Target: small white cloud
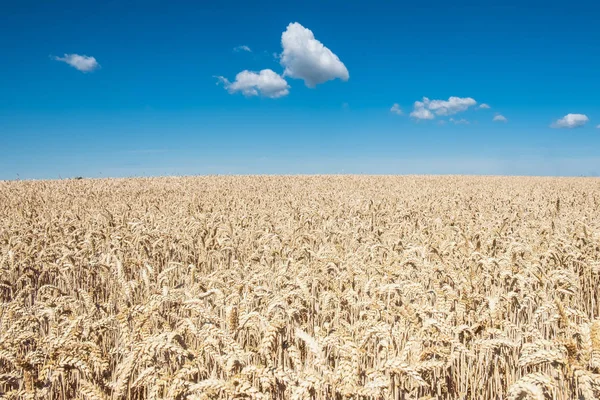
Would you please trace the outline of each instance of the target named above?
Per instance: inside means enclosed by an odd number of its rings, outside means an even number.
[[[223,84],[225,89],[231,94],[239,92],[248,97],[260,95],[271,98],[277,98],[285,96],[289,94],[289,86],[285,80],[280,75],[269,69],[264,69],[258,73],[246,70],[242,71],[236,75],[235,81],[231,82],[222,76],[218,76],[219,83]]]
[[[90,72],[100,67],[99,63],[97,61],[94,57],[84,55],[72,54],[65,54],[64,57],[53,57],[54,60],[64,62],[82,72]]]
[[[416,101],[414,104],[414,108],[412,112],[410,114],[411,117],[422,120],[430,120],[435,118],[435,117],[432,112],[427,109],[424,102]]]
[[[581,114],[567,114],[567,115],[553,123],[551,126],[553,128],[574,128],[584,126],[589,120],[588,116]]]
[[[464,119],[459,119],[457,120],[453,118],[450,118],[449,121],[457,125],[467,125],[471,123],[467,120],[463,118]]]
[[[416,101],[414,104],[414,110],[410,115],[418,119],[431,119],[435,118],[435,115],[442,116],[447,116],[456,114],[467,110],[471,107],[476,105],[478,103],[472,98],[462,98],[453,96],[446,100],[431,100],[424,96],[422,101]]]
[[[491,108],[488,104],[484,103],[483,103],[478,107],[481,109],[489,109]]]
[[[284,50],[279,57],[280,63],[285,69],[283,76],[287,76],[304,80],[307,87],[313,88],[318,84],[338,78],[346,82],[349,78],[349,73],[346,67],[334,53],[315,38],[313,32],[298,23],[290,23],[282,34],[281,43]]]
[[[391,112],[397,115],[403,115],[403,112],[398,103],[394,103],[390,110],[390,112]]]
[[[244,45],[239,45],[241,46],[234,47],[234,51],[237,52],[243,51],[248,52],[252,52],[252,51],[248,46]]]
[[[598,129],[600,129],[600,124],[595,127]]]
[[[463,98],[452,96],[447,100],[430,100],[424,96],[423,102],[430,110],[435,112],[435,114],[444,116],[451,115],[461,112],[466,111],[470,107],[475,105],[478,103],[472,98]]]
[[[504,123],[508,122],[507,118],[500,114],[494,115],[493,122],[504,122]]]

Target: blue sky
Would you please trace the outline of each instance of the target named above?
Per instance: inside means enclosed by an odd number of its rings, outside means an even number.
[[[596,2],[515,1],[399,2],[381,1],[227,2],[223,5],[194,1],[43,1],[3,2],[0,15],[0,179],[200,174],[312,173],[600,175],[600,78],[600,6]]]

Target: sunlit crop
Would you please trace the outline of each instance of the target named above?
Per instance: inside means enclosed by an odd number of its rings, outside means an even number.
[[[315,176],[311,177],[210,177],[0,182],[0,394],[7,399],[404,399],[596,399],[600,394],[600,180],[582,178],[422,177]]]

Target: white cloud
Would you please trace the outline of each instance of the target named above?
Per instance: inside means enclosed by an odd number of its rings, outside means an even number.
[[[435,117],[431,111],[430,111],[426,108],[426,104],[424,102],[416,101],[414,104],[414,108],[412,112],[411,111],[410,116],[417,119],[430,120],[435,118]]]
[[[600,129],[600,124],[595,127],[598,129]]]
[[[286,68],[282,76],[289,76],[293,78],[303,79],[307,87],[313,87],[324,82],[338,78],[346,82],[349,78],[349,73],[346,67],[334,53],[315,38],[313,32],[298,23],[290,23],[282,34],[281,42],[283,50],[279,58],[281,65]]]
[[[431,100],[424,96],[422,101],[416,101],[414,104],[414,110],[410,115],[418,119],[434,119],[435,115],[442,116],[447,116],[456,114],[465,111],[470,107],[475,105],[478,103],[472,98],[463,98],[452,96],[447,100]]]
[[[242,45],[234,47],[234,51],[237,52],[243,51],[248,52],[252,52],[252,51],[248,46],[244,45]]]
[[[90,72],[96,69],[100,66],[96,59],[93,57],[84,55],[72,54],[65,54],[64,57],[53,57],[54,60],[64,62],[70,65],[80,71],[85,72]]]
[[[231,82],[222,76],[218,76],[219,82],[223,84],[225,88],[230,94],[240,92],[246,96],[256,96],[260,95],[271,98],[277,98],[285,96],[289,94],[289,86],[285,80],[280,75],[269,69],[264,69],[258,73],[246,70],[242,71],[236,75],[235,81]]]
[[[574,128],[584,126],[589,120],[588,116],[581,114],[567,114],[567,115],[553,123],[551,126],[553,128]]]
[[[390,110],[390,112],[391,112],[398,115],[403,115],[403,112],[398,103],[394,103]]]
[[[430,100],[424,96],[423,102],[430,110],[435,112],[435,114],[444,116],[451,115],[461,112],[466,111],[470,107],[475,105],[478,103],[472,98],[463,98],[452,96],[447,100]]]
[[[481,109],[489,109],[491,108],[488,104],[484,103],[483,103],[478,107]]]
[[[504,122],[504,123],[508,122],[507,118],[500,114],[494,115],[493,122]]]
[[[450,118],[449,121],[452,122],[457,125],[467,125],[471,123],[469,121],[465,119],[461,119],[457,120],[453,118]]]

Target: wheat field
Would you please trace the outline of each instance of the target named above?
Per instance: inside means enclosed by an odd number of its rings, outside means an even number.
[[[228,177],[155,178],[0,182],[0,396],[6,399],[544,399],[597,399],[600,389],[600,180],[588,178],[352,176]]]

